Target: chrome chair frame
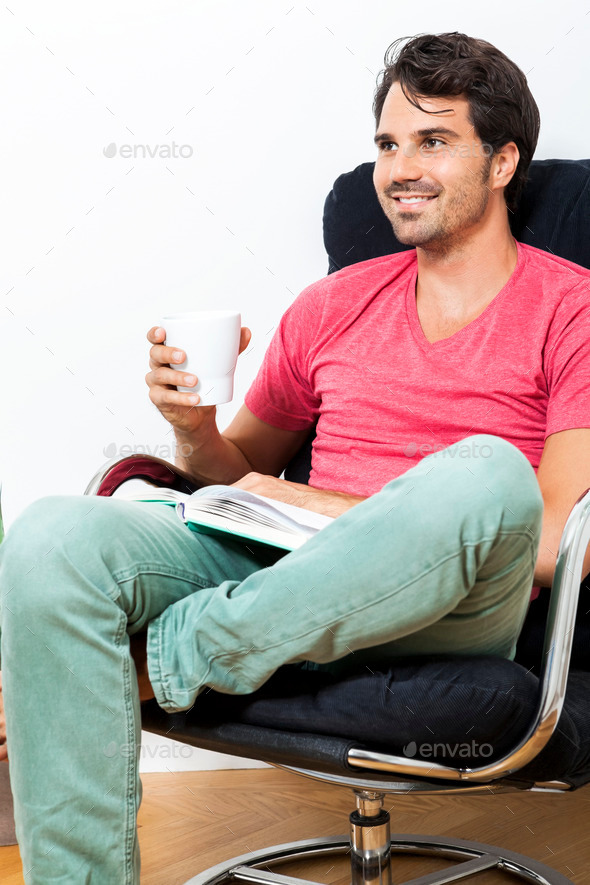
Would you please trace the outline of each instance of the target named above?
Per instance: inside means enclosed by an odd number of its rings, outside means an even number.
[[[322,852],[351,851],[352,885],[391,885],[391,851],[469,859],[449,869],[412,880],[405,885],[439,885],[465,878],[485,869],[497,868],[539,885],[573,885],[570,881],[556,871],[531,859],[493,846],[414,835],[390,836],[389,814],[383,809],[383,800],[386,793],[459,793],[504,792],[522,789],[553,792],[568,790],[570,785],[557,781],[521,786],[516,779],[507,780],[536,757],[548,742],[557,727],[563,706],[570,663],[578,598],[586,549],[590,541],[590,488],[579,497],[569,514],[560,541],[550,599],[536,712],[526,734],[508,754],[490,764],[472,768],[447,766],[354,747],[348,753],[348,765],[359,775],[348,777],[272,763],[304,776],[354,788],[357,808],[350,816],[350,836],[294,843],[239,857],[190,879],[185,885],[216,885],[224,879],[279,885],[309,885],[309,881],[283,876],[258,869],[271,861],[278,863],[300,856],[314,856]],[[107,462],[91,480],[84,494],[105,494],[105,485],[115,469],[124,479],[141,475],[147,460],[169,469],[171,476],[190,484],[190,477],[166,461],[146,455],[132,455]]]

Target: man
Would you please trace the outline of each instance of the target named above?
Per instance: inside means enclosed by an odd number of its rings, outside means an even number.
[[[536,144],[539,116],[523,75],[501,52],[484,42],[453,34],[416,38],[393,54],[376,97],[377,145],[375,187],[397,237],[415,250],[354,265],[306,289],[284,316],[243,406],[224,434],[218,433],[214,407],[199,407],[195,394],[176,392],[175,385],[196,383],[173,369],[185,356],[163,345],[164,330],[151,329],[150,397],[174,428],[180,450],[192,454],[178,463],[201,481],[234,484],[338,518],[293,554],[258,557],[242,544],[189,533],[169,510],[107,499],[55,498],[37,502],[16,522],[6,540],[1,569],[3,676],[17,824],[27,883],[136,883],[140,872],[134,819],[141,793],[137,767],[141,699],[153,697],[167,710],[188,709],[206,685],[230,693],[250,693],[283,664],[308,660],[323,666],[358,654],[382,659],[406,653],[487,653],[512,657],[533,585],[550,585],[561,530],[573,502],[590,483],[589,271],[516,243],[509,232],[507,200],[516,201]],[[277,478],[318,419],[310,487]],[[243,329],[241,352],[251,338]]]

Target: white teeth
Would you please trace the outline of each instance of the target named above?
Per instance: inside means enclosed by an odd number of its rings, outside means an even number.
[[[428,200],[432,198],[430,197],[413,197],[411,198],[398,198],[400,202],[405,203],[411,203],[427,201]]]

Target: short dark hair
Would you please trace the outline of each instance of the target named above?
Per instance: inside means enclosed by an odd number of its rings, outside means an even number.
[[[492,44],[457,32],[434,35],[430,34],[398,39],[387,48],[384,60],[385,68],[380,72],[373,102],[373,112],[378,126],[386,96],[392,84],[398,82],[406,98],[420,110],[419,98],[465,96],[469,103],[470,119],[478,138],[495,153],[511,140],[518,146],[520,157],[516,170],[504,193],[508,208],[514,212],[527,178],[528,169],[536,147],[540,125],[539,110],[527,84],[526,76],[518,66]]]

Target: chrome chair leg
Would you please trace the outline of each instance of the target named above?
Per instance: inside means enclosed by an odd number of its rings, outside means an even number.
[[[355,790],[356,808],[350,815],[350,832],[352,885],[393,885],[391,871],[390,814],[383,807],[384,793]]]

